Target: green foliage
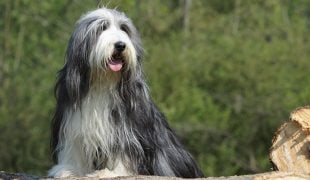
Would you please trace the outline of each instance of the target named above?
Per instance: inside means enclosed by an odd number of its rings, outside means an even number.
[[[270,167],[268,153],[274,131],[288,116],[290,111],[299,106],[309,105],[310,99],[309,57],[310,53],[309,27],[310,23],[310,2],[305,0],[295,1],[289,0],[279,1],[247,0],[211,1],[193,0],[188,14],[185,13],[184,0],[162,1],[143,1],[133,0],[97,1],[67,0],[37,1],[21,0],[17,1],[3,0],[0,4],[0,43],[0,170],[25,172],[43,175],[52,164],[49,153],[49,126],[55,104],[53,93],[56,74],[63,64],[64,51],[75,22],[80,15],[99,6],[117,7],[128,14],[140,30],[146,52],[144,67],[153,98],[163,112],[186,146],[193,153],[207,176],[241,174],[268,171]],[[185,24],[185,18],[189,18],[189,24]]]

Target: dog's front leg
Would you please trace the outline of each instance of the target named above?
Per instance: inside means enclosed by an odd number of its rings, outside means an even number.
[[[60,177],[79,176],[83,176],[88,173],[91,172],[91,167],[85,161],[83,157],[83,154],[80,149],[81,149],[79,145],[75,143],[63,147],[65,148],[58,152],[57,157],[57,164],[51,168],[48,172],[48,175],[54,177]]]
[[[48,176],[58,178],[62,178],[67,177],[74,176],[73,167],[69,165],[59,164],[58,164],[54,166],[48,171]]]

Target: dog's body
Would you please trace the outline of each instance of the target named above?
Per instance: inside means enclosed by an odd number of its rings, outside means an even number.
[[[57,105],[52,125],[52,138],[51,143],[54,160],[58,163],[49,172],[50,176],[59,177],[72,176],[81,176],[89,174],[109,177],[114,176],[122,176],[143,174],[150,175],[188,177],[199,177],[203,176],[190,154],[184,149],[167,123],[163,115],[154,104],[149,96],[148,88],[144,80],[141,61],[143,52],[139,36],[132,22],[122,13],[112,9],[101,8],[85,15],[77,22],[75,30],[71,37],[67,48],[65,65],[59,74],[56,90]]]

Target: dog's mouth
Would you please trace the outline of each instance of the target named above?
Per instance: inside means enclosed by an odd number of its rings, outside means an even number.
[[[114,53],[107,63],[108,66],[110,70],[115,71],[113,72],[117,72],[121,70],[124,64],[124,56],[119,53],[116,53],[115,55]]]

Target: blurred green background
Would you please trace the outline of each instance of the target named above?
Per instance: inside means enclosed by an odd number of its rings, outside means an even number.
[[[49,127],[55,104],[53,92],[57,71],[62,67],[67,42],[76,22],[80,15],[101,5],[119,9],[126,12],[136,25],[141,34],[146,52],[144,64],[146,75],[154,100],[169,119],[170,124],[176,131],[184,143],[193,154],[207,176],[244,174],[268,171],[271,167],[268,156],[273,134],[279,125],[288,119],[289,112],[299,106],[310,105],[310,0],[304,0],[168,0],[104,0],[100,1],[68,0],[0,0],[0,160],[0,170],[44,175],[52,164],[49,149]]]

